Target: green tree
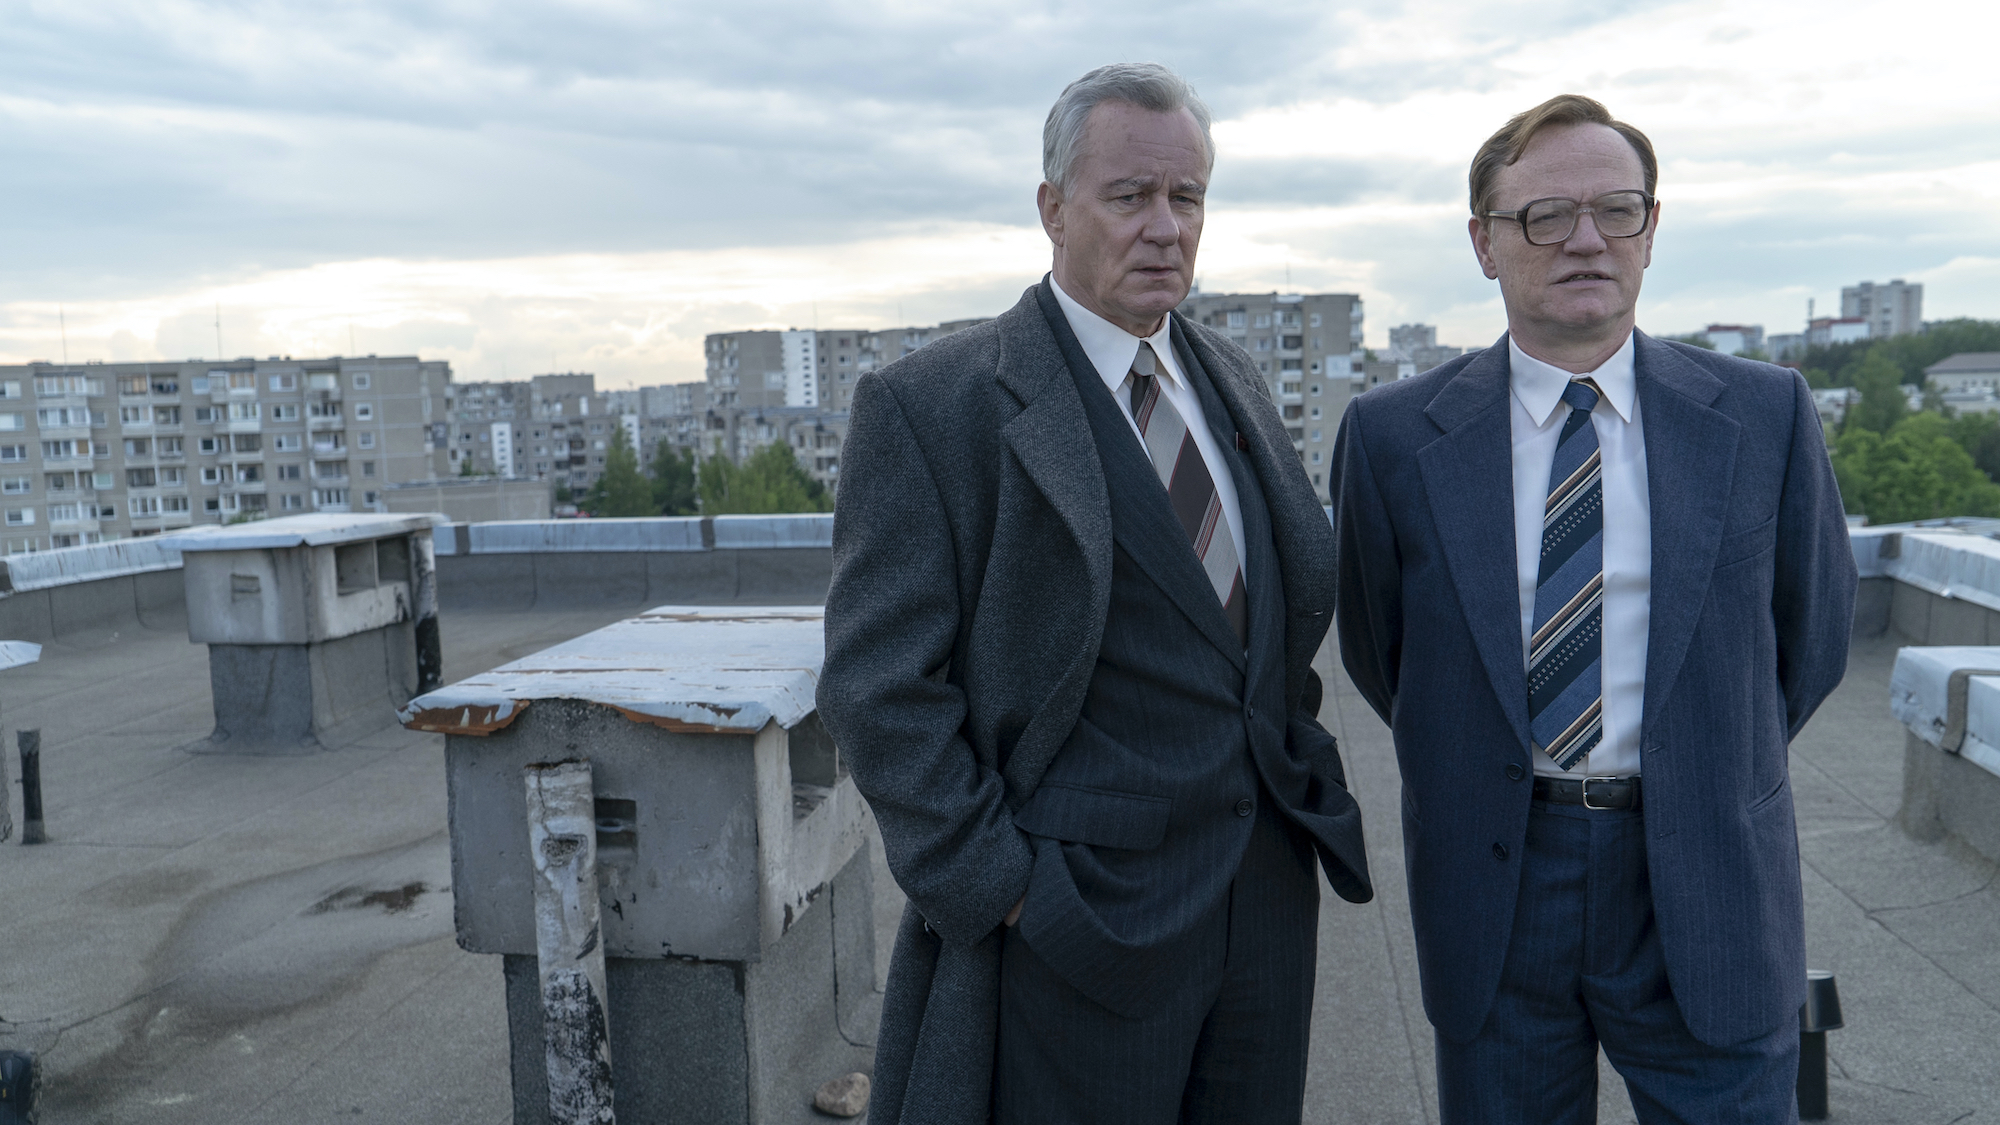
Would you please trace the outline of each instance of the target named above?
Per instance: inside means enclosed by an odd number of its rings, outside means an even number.
[[[664,440],[659,443],[650,470],[652,502],[658,514],[669,516],[688,516],[697,514],[699,502],[696,460],[692,451],[677,450]]]
[[[468,455],[462,458],[460,462],[460,469],[458,475],[462,477],[472,477],[477,475],[471,457]]]
[[[1978,466],[1951,433],[1953,421],[1931,413],[1920,413],[1894,425],[1886,435],[1866,428],[1848,427],[1835,441],[1831,458],[1849,513],[1864,514],[1875,524],[1957,516],[2000,516],[2000,488]]]
[[[1861,391],[1861,401],[1849,408],[1844,423],[1844,430],[1861,429],[1885,435],[1908,413],[1908,403],[1902,388],[1901,371],[1883,351],[1871,351],[1856,365],[1849,383]]]
[[[832,506],[823,486],[806,474],[788,444],[775,442],[758,450],[740,466],[719,455],[702,460],[698,474],[702,514],[773,514],[829,511]]]
[[[623,425],[613,425],[604,471],[586,493],[579,507],[596,517],[605,518],[643,517],[658,515],[658,509],[653,505],[651,485],[639,471],[637,455]]]
[[[1880,339],[1871,339],[1809,348],[1799,364],[1811,380],[1813,370],[1830,373],[1829,382],[1814,385],[1839,386],[1854,385],[1852,376],[1868,353],[1880,354],[1898,367],[1903,382],[1915,384],[1923,381],[1923,368],[1957,353],[2000,351],[2000,322],[1963,318],[1927,324],[1925,331]]]

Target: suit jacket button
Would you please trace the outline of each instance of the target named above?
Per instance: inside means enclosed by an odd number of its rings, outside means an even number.
[[[1251,800],[1246,798],[1238,801],[1234,807],[1236,814],[1245,817],[1250,816],[1254,810],[1254,806]]]
[[[1509,763],[1506,768],[1506,775],[1509,780],[1518,781],[1524,777],[1525,772],[1522,766],[1517,763]]]
[[[1495,842],[1492,847],[1493,854],[1497,860],[1505,861],[1508,857],[1508,849],[1503,843]]]

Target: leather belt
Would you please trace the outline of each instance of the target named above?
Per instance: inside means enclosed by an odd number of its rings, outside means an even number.
[[[1533,786],[1533,799],[1602,810],[1636,810],[1642,807],[1641,777],[1635,776],[1625,777],[1591,776],[1579,778],[1536,776]]]

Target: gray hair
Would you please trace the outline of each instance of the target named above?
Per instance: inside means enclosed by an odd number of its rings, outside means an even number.
[[[1211,168],[1216,150],[1210,131],[1211,117],[1209,109],[1200,99],[1191,84],[1170,69],[1157,63],[1116,63],[1096,68],[1067,86],[1049,112],[1044,129],[1044,179],[1067,195],[1082,141],[1085,123],[1091,111],[1105,101],[1122,101],[1150,111],[1166,113],[1187,109],[1200,127]]]

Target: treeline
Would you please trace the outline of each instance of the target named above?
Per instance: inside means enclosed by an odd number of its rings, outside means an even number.
[[[1925,333],[1811,348],[1801,364],[1808,383],[1817,388],[1852,387],[1860,392],[1860,401],[1850,404],[1838,429],[1831,435],[1830,452],[1847,511],[1879,524],[1948,517],[2000,517],[2000,415],[1989,413],[1954,414],[1933,392],[1925,396],[1923,409],[1912,411],[1903,385],[1922,385],[1924,368],[1958,352],[2000,352],[2000,322],[1961,319],[1933,324]]]
[[[833,503],[824,486],[804,472],[789,445],[778,441],[764,447],[740,464],[720,455],[697,460],[691,451],[677,451],[662,441],[650,466],[643,472],[623,426],[614,428],[603,475],[576,501],[579,510],[597,518],[742,514],[777,514],[830,511]]]

